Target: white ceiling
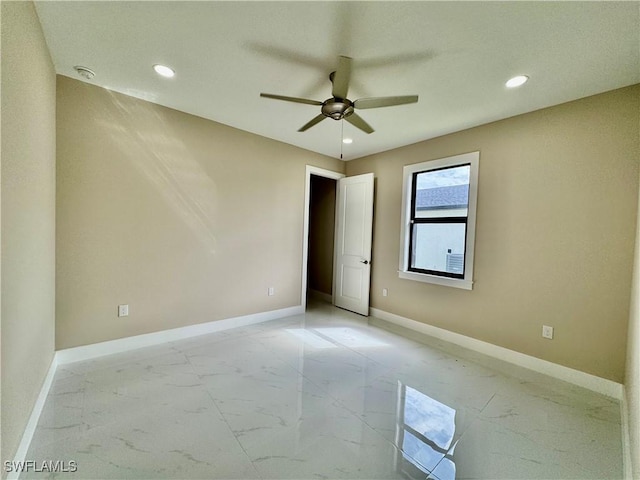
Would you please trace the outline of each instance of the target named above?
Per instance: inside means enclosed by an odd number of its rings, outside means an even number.
[[[640,82],[640,2],[244,2],[179,2],[76,2],[48,1],[35,4],[57,73],[82,80],[72,68],[81,64],[97,72],[91,83],[339,159],[342,147],[345,160],[395,148],[466,128]],[[349,98],[419,94],[419,103],[358,112],[376,131],[368,136],[347,123],[328,119],[302,134],[296,130],[319,113],[319,107],[260,98],[262,92],[324,100],[332,95],[328,74],[336,68],[338,54],[354,58]],[[530,82],[518,89],[508,90],[503,83],[516,74],[530,75]],[[156,62],[173,67],[177,74],[172,80],[159,77],[151,68]],[[343,123],[345,137],[353,137],[353,145],[341,145]]]

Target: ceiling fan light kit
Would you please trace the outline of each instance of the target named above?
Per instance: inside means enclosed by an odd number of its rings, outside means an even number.
[[[335,120],[340,120],[354,113],[353,104],[348,99],[340,100],[335,98],[331,98],[322,103],[321,111],[324,116],[329,117]]]
[[[385,107],[418,102],[418,95],[364,98],[352,101],[347,98],[351,71],[351,57],[339,56],[337,69],[328,76],[332,84],[332,97],[322,102],[308,99],[271,94],[261,93],[261,97],[297,103],[307,104],[321,107],[321,113],[297,130],[303,132],[316,125],[326,118],[331,118],[335,120],[346,120],[357,128],[368,134],[373,133],[374,129],[355,112],[356,109],[364,109]]]

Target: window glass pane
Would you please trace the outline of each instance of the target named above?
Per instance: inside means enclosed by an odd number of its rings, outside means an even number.
[[[414,224],[413,231],[411,263],[410,267],[419,269],[444,272],[455,274],[464,274],[464,262],[466,227],[465,223],[428,223],[426,224]]]
[[[463,165],[454,167],[417,173],[414,179],[416,187],[414,217],[424,218],[443,217],[466,217],[468,212],[468,201],[470,174],[470,165]]]

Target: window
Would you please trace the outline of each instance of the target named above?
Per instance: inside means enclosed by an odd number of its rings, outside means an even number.
[[[402,278],[462,288],[471,289],[473,280],[473,254],[475,234],[475,218],[479,156],[479,151],[403,167],[403,203],[401,253],[399,275]]]

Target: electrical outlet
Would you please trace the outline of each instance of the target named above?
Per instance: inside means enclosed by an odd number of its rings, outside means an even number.
[[[383,287],[382,292],[383,297],[387,297],[388,295],[388,289]]]
[[[129,314],[129,305],[118,305],[118,317],[122,317],[130,315]]]
[[[275,288],[273,287],[269,287],[268,290],[268,296],[274,296],[275,294]]]
[[[542,337],[548,339],[553,339],[553,330],[554,330],[552,326],[543,325],[542,330]]]

